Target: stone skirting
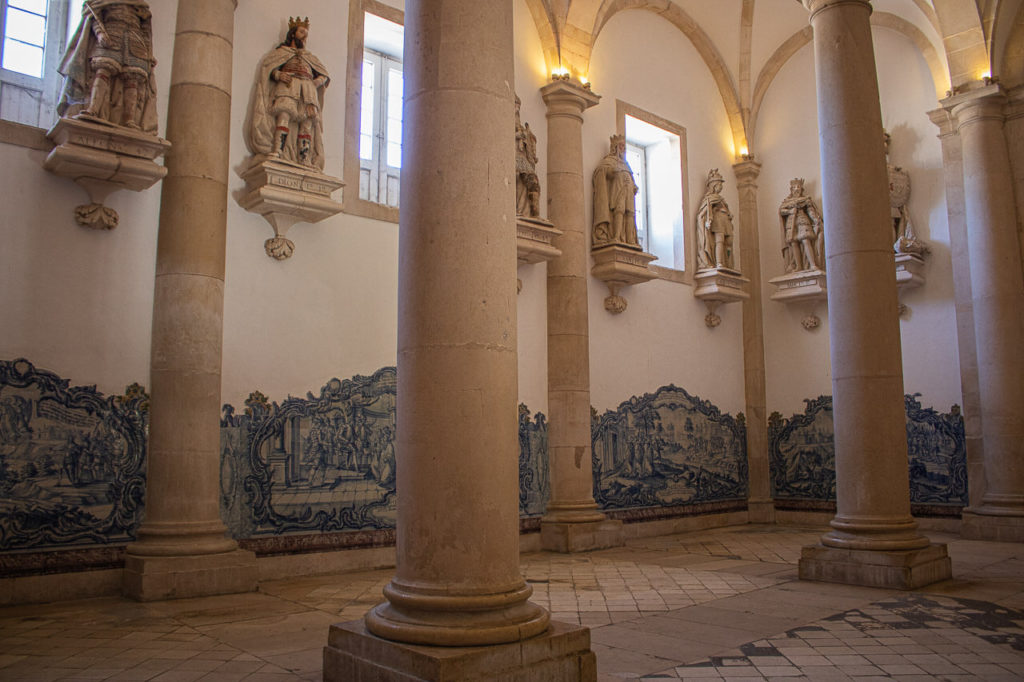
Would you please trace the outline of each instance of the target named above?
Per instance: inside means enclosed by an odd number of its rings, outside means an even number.
[[[835,514],[837,507],[835,501],[823,500],[781,499],[774,499],[774,509],[781,511],[816,512],[825,512]],[[911,515],[917,518],[929,518],[960,519],[965,507],[936,504],[923,504],[911,503]]]
[[[610,510],[605,513],[609,519],[619,520],[626,524],[631,524],[724,513],[728,512],[747,511],[747,500],[726,500],[665,507],[654,507]]]

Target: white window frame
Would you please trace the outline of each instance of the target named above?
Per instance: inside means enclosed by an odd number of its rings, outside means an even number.
[[[2,68],[2,54],[6,30],[8,0],[0,0],[0,120],[40,128],[48,128],[56,119],[56,105],[62,80],[56,69],[66,47],[69,5],[80,6],[80,0],[48,0],[43,47],[42,76],[37,77]],[[9,88],[35,93],[20,95],[38,101],[35,115],[15,117],[15,112],[10,111],[14,99],[2,91]]]
[[[400,166],[391,165],[388,152],[389,143],[393,143],[388,136],[389,103],[392,99],[390,71],[395,70],[402,71],[402,62],[394,57],[368,49],[364,51],[363,63],[370,62],[374,67],[373,108],[371,158],[365,159],[362,155],[362,130],[364,123],[362,116],[363,110],[360,106],[360,135],[359,144],[360,180],[358,188],[359,199],[398,208],[400,186],[398,181],[400,174]]]
[[[645,251],[649,249],[648,230],[648,221],[650,201],[648,187],[648,173],[646,148],[627,139],[626,144],[626,159],[634,176],[634,180],[638,188],[635,203],[635,219],[637,226],[637,236],[640,247]],[[639,163],[634,163],[630,161],[630,157],[638,157]]]
[[[695,250],[694,237],[688,210],[689,191],[686,128],[621,100],[616,100],[617,133],[626,137],[626,116],[632,117],[676,135],[679,139],[679,153],[682,207],[681,227],[673,229],[673,254],[674,260],[671,266],[658,260],[648,266],[662,279],[692,286],[695,267],[694,254]],[[645,214],[644,227],[638,225],[638,235],[646,246],[649,242],[650,207],[646,195],[643,200]],[[648,194],[651,186],[649,179],[649,168],[645,167],[643,181]],[[633,169],[635,177],[639,170]],[[643,238],[639,233],[643,229]],[[627,145],[631,144],[627,137]]]
[[[364,47],[364,35],[365,13],[370,13],[397,24],[404,25],[404,12],[376,0],[351,0],[349,5],[348,61],[346,79],[346,107],[344,147],[344,167],[343,178],[346,184],[343,210],[347,213],[394,223],[398,223],[398,207],[361,198],[359,188],[364,165],[360,157],[360,124],[362,104],[362,67],[366,51]]]

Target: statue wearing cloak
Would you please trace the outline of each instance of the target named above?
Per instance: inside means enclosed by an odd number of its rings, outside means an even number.
[[[294,26],[289,32],[285,42],[264,56],[260,64],[252,99],[246,137],[247,145],[252,153],[278,156],[285,161],[322,170],[325,162],[322,117],[324,91],[329,81],[329,74],[320,60],[304,48],[304,31],[302,40],[297,40]]]
[[[610,150],[598,165],[593,174],[593,203],[594,209],[592,246],[596,247],[608,244],[619,244],[639,248],[635,212],[635,195],[639,191],[631,169],[625,158],[625,138],[620,135],[613,135],[610,141]]]

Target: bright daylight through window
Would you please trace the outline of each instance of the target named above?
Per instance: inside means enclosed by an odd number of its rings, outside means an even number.
[[[61,80],[57,70],[62,51],[67,43],[67,34],[77,26],[81,13],[82,0],[0,0],[0,25],[3,35],[0,61],[0,118],[37,127],[49,127],[56,118],[54,109]]]
[[[636,218],[639,243],[644,250],[659,257],[655,265],[684,271],[684,230],[680,135],[630,115],[625,115],[625,133],[627,144],[626,159],[632,170],[639,189],[636,200]]]
[[[360,199],[395,207],[399,206],[399,180],[401,164],[403,75],[402,70],[403,27],[367,11],[364,26],[364,53],[362,65],[362,96],[360,106],[359,152],[360,165],[359,192]]]

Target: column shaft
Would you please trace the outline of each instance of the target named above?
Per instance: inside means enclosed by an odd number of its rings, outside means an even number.
[[[527,600],[532,592],[519,571],[516,302],[516,237],[514,189],[512,0],[420,2],[406,4],[406,52],[402,207],[400,212],[397,431],[398,522],[396,575],[384,591],[388,600],[367,614],[366,627],[375,635],[400,642],[463,646],[517,641],[545,631],[549,614]]]
[[[985,493],[980,503],[973,499],[970,512],[988,517],[1010,517],[998,522],[979,520],[965,523],[965,530],[980,524],[1001,530],[993,539],[1024,541],[1024,379],[1024,357],[1020,350],[1024,342],[1024,288],[1011,169],[1004,130],[1006,96],[995,86],[988,86],[952,107],[962,144],[965,205],[984,445]],[[990,537],[988,532],[977,527],[972,535]]]
[[[746,275],[750,280],[750,298],[742,303],[743,329],[744,379],[749,490],[748,513],[750,520],[756,522],[770,522],[774,520],[774,509],[771,494],[767,430],[764,340],[760,258],[759,243],[757,181],[761,167],[756,161],[748,160],[733,165],[739,193],[740,262]]]
[[[894,260],[886,198],[888,187],[878,89],[869,18],[872,7],[867,0],[808,0],[814,32],[825,230],[837,480],[837,514],[822,541],[826,546],[854,549],[910,549],[928,546],[928,539],[919,534],[910,513],[902,365]]]
[[[140,600],[250,590],[255,588],[255,559],[251,553],[238,551],[236,543],[226,536],[219,512],[221,366],[227,187],[230,129],[230,93],[235,0],[183,0],[179,1],[168,113],[167,137],[173,145],[165,160],[169,175],[163,180],[157,253],[151,359],[152,389],[145,520],[138,532],[138,541],[129,547],[125,573],[126,591]]]
[[[977,348],[975,338],[966,219],[961,141],[954,120],[947,109],[936,109],[928,114],[939,129],[939,137],[942,148],[945,191],[953,272],[954,298],[962,399],[962,412],[964,420],[968,486],[968,499],[978,501],[983,498],[985,487],[981,408],[978,381]]]
[[[598,521],[604,518],[593,498],[590,389],[588,295],[589,240],[585,224],[582,143],[583,111],[598,99],[580,87],[557,81],[544,89],[548,124],[548,217],[563,234],[554,241],[563,254],[547,264],[548,364],[549,425],[548,442],[551,473],[551,496],[545,518],[552,521],[577,522]]]

